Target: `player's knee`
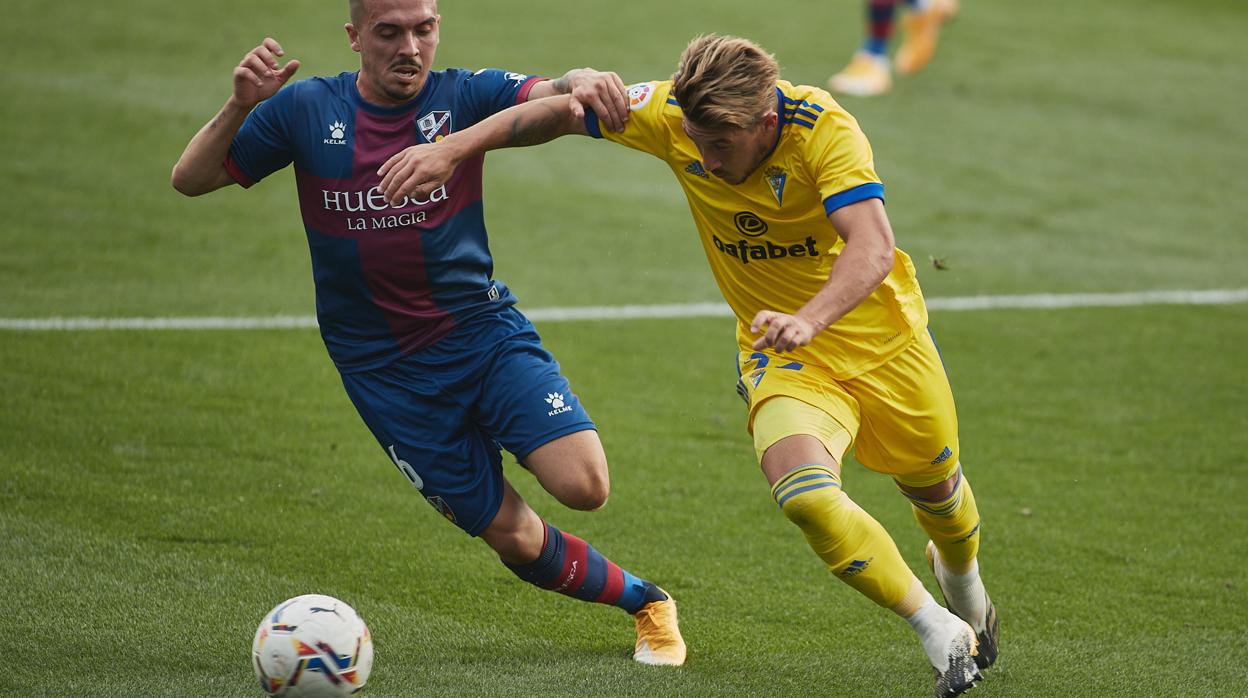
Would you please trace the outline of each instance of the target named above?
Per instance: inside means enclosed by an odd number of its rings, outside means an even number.
[[[561,502],[566,506],[583,511],[594,511],[603,507],[607,502],[610,492],[608,473],[604,459],[601,463],[586,463],[580,469],[580,473],[576,485],[567,492],[566,499]]]
[[[772,491],[773,497],[786,517],[804,530],[810,525],[817,523],[826,524],[837,521],[844,506],[844,495],[840,488],[840,481],[835,472],[823,465],[811,464],[794,470],[775,484]]]
[[[961,482],[961,472],[958,470],[941,482],[926,486],[913,486],[897,481],[897,485],[905,495],[912,499],[918,499],[935,502],[946,500],[955,494]]]
[[[605,490],[600,492],[594,492],[586,493],[565,503],[568,507],[582,511],[592,512],[601,509],[606,503],[608,498],[608,494]]]
[[[595,431],[586,430],[562,437],[535,450],[525,461],[526,466],[538,479],[542,486],[562,504],[573,509],[591,511],[600,508],[606,503],[609,493],[609,481],[606,457]]]

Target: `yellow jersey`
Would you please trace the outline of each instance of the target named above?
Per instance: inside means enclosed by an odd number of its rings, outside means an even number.
[[[630,117],[623,132],[602,131],[592,111],[586,114],[589,133],[657,156],[669,165],[684,190],[709,263],[721,293],[737,317],[737,336],[741,349],[748,351],[757,337],[748,332],[754,315],[763,308],[793,314],[823,287],[844,244],[827,216],[838,208],[870,198],[883,198],[883,187],[875,172],[870,145],[853,117],[821,89],[778,81],[776,91],[780,126],[775,147],[743,184],[731,185],[704,170],[698,150],[682,128],[683,112],[670,93],[671,81],[638,83],[629,88]],[[869,297],[805,346],[785,354],[794,361],[826,366],[837,379],[849,379],[884,363],[902,350],[916,333],[927,326],[927,312],[910,258],[898,248],[892,271]]]

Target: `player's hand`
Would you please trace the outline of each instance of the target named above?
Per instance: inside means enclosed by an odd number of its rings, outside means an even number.
[[[567,83],[571,97],[570,105],[574,117],[583,120],[586,106],[594,111],[602,124],[612,131],[619,132],[623,130],[629,114],[629,104],[627,96],[627,89],[620,77],[615,72],[602,72],[589,68],[569,70],[561,79]]]
[[[750,330],[752,334],[757,334],[765,328],[765,334],[753,343],[752,348],[756,350],[772,348],[779,352],[785,352],[809,344],[821,329],[812,321],[797,315],[787,314],[769,310],[761,310],[754,317]]]
[[[284,51],[278,42],[271,38],[265,38],[261,44],[245,55],[233,72],[233,100],[241,107],[251,109],[260,102],[274,95],[294,74],[300,65],[298,60],[291,59],[284,67],[279,66],[278,58],[284,55]]]
[[[459,161],[443,142],[428,144],[421,144],[408,147],[388,159],[377,172],[382,178],[378,188],[387,202],[393,204],[408,196],[418,195],[426,196],[446,183]]]

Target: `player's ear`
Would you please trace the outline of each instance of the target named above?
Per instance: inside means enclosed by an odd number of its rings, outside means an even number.
[[[350,47],[353,51],[359,53],[361,49],[359,38],[359,33],[352,23],[347,23],[343,26],[349,38]]]

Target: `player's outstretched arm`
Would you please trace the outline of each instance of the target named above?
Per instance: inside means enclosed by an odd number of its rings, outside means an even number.
[[[191,139],[172,171],[171,182],[175,189],[188,196],[199,196],[235,182],[224,166],[232,140],[250,112],[257,104],[275,94],[294,74],[299,66],[299,60],[291,60],[283,67],[279,66],[278,58],[285,54],[278,41],[267,37],[261,44],[247,53],[233,71],[233,93],[219,112]]]
[[[773,348],[782,353],[810,343],[816,335],[841,318],[873,293],[892,270],[895,258],[895,239],[881,200],[872,198],[843,207],[829,214],[829,219],[845,242],[845,248],[838,257],[827,281],[817,294],[792,315],[764,309],[758,312],[752,322],[751,331],[754,335],[765,329],[764,335],[754,342],[753,349]]]
[[[590,68],[568,70],[561,78],[537,83],[527,95],[530,101],[558,95],[571,95],[569,105],[575,118],[583,120],[586,107],[592,109],[606,128],[612,131],[622,132],[629,115],[629,102],[627,96],[627,87],[616,73],[598,71]]]
[[[435,143],[408,147],[388,159],[377,172],[383,178],[378,186],[387,202],[393,203],[414,195],[424,197],[445,184],[459,163],[470,157],[495,149],[536,145],[570,134],[588,135],[583,118],[575,117],[569,103],[570,96],[565,95],[527,102],[499,112],[467,129],[455,132]]]

